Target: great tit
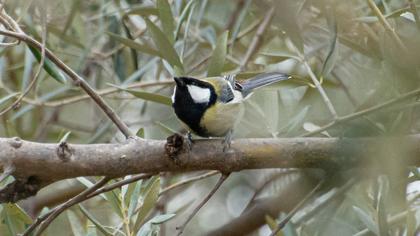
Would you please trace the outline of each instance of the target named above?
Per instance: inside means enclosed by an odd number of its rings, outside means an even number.
[[[225,146],[224,149],[230,146],[232,131],[243,115],[243,101],[251,95],[253,90],[279,81],[285,80],[291,77],[282,73],[263,73],[252,78],[241,82],[235,80],[235,75],[229,75],[221,77],[213,77],[202,79],[198,79],[190,77],[174,77],[176,84],[172,97],[172,105],[176,115],[181,122],[192,132],[202,137],[225,137],[224,142]],[[189,140],[191,137],[189,132]]]

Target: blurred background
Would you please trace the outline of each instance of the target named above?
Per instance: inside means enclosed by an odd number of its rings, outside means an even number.
[[[416,94],[400,98],[419,87],[420,23],[418,14],[420,0],[286,0],[280,1],[224,0],[163,0],[151,1],[129,0],[14,0],[4,2],[4,8],[20,25],[23,31],[40,41],[45,40],[46,46],[94,87],[117,112],[133,131],[147,139],[162,139],[182,129],[168,103],[173,89],[172,76],[186,75],[202,78],[206,76],[239,73],[238,78],[245,79],[262,72],[278,71],[291,74],[293,79],[259,90],[247,101],[245,116],[236,131],[234,138],[279,138],[308,136],[347,138],[414,135],[420,132],[418,98]],[[233,173],[187,227],[183,235],[267,235],[323,178],[326,182],[294,216],[277,235],[415,235],[420,221],[418,206],[418,169],[399,162],[407,154],[399,142],[377,147],[377,164],[368,163],[359,170],[346,165],[336,169],[312,170],[285,169],[251,170]],[[0,117],[0,137],[15,137],[40,142],[57,142],[65,136],[69,142],[82,144],[122,142],[124,138],[99,108],[53,64],[47,61],[37,80],[31,86],[40,58],[40,52],[21,43],[17,46],[0,48],[0,109],[6,109],[30,85],[30,91],[14,109]],[[112,191],[73,207],[52,223],[44,235],[176,235],[176,229],[217,182],[216,174],[163,193],[158,200],[156,193],[173,184],[208,172],[193,173],[165,173]],[[0,235],[14,235],[23,231],[37,215],[73,196],[92,184],[95,178],[82,177],[55,183],[28,200],[1,206]],[[371,108],[393,99],[401,100],[370,112]],[[143,216],[140,226],[134,223]],[[1,37],[5,43],[13,40]],[[326,124],[328,129],[318,132]]]

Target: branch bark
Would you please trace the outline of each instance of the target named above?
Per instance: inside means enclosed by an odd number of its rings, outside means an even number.
[[[196,140],[191,151],[189,151],[181,136],[175,135],[168,138],[168,143],[161,140],[154,140],[130,139],[121,144],[96,144],[90,145],[61,143],[57,144],[48,144],[25,141],[18,138],[0,138],[0,163],[3,168],[12,167],[15,182],[10,184],[0,191],[0,202],[13,202],[33,195],[44,186],[59,180],[81,176],[101,176],[116,177],[139,173],[155,173],[165,171],[180,172],[202,170],[217,170],[226,173],[248,169],[279,168],[315,168],[332,169],[357,167],[361,165],[378,167],[388,163],[387,157],[405,165],[420,165],[420,144],[420,135],[388,138],[362,138],[354,139],[320,138],[250,139],[239,139],[234,141],[231,148],[228,152],[224,152],[219,140]],[[381,155],[380,151],[387,153]]]

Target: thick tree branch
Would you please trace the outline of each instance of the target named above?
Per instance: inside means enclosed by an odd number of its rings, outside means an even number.
[[[48,144],[25,141],[15,138],[0,138],[0,164],[4,167],[12,168],[15,181],[0,191],[0,202],[15,201],[33,195],[41,188],[51,183],[59,180],[81,176],[101,176],[116,177],[139,173],[155,173],[165,171],[173,171],[178,172],[200,170],[218,170],[226,173],[248,169],[277,168],[348,168],[373,164],[378,167],[387,163],[387,157],[383,155],[378,155],[378,150],[388,147],[387,154],[395,150],[395,155],[388,155],[393,157],[397,156],[397,161],[409,165],[419,165],[420,144],[420,135],[412,136],[388,138],[362,138],[356,139],[314,138],[268,139],[241,139],[233,141],[231,150],[225,153],[219,140],[197,140],[191,151],[185,150],[182,137],[174,135],[170,140],[177,140],[173,143],[157,140],[130,140],[122,144],[95,144],[91,145],[69,144]]]

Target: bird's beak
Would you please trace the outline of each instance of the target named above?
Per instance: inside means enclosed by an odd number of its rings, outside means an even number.
[[[182,77],[174,77],[175,83],[176,81],[177,86],[184,86],[185,84],[185,83]]]

